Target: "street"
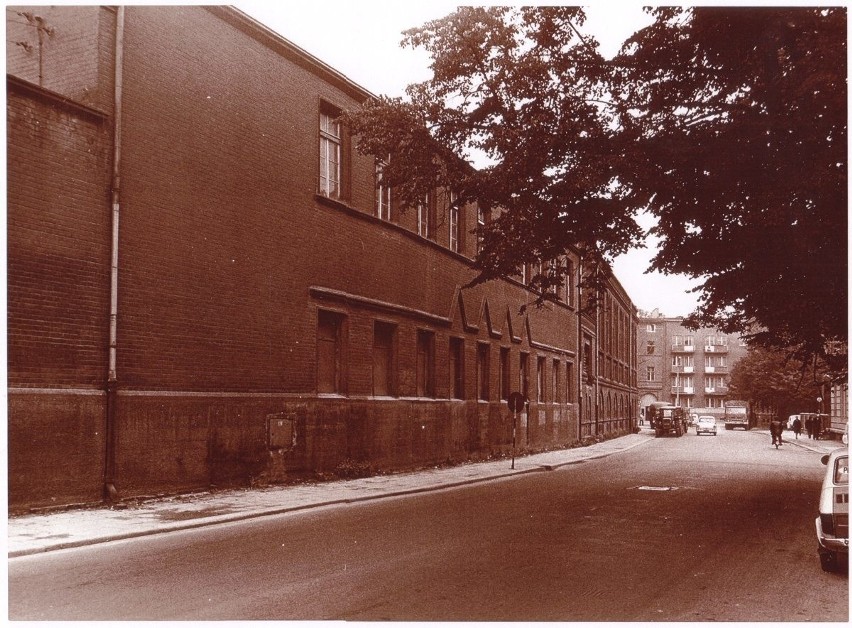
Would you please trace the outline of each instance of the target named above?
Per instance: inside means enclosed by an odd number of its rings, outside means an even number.
[[[818,454],[788,443],[777,451],[764,433],[719,430],[718,436],[696,436],[694,428],[684,437],[657,438],[630,451],[546,472],[429,493],[319,509],[9,560],[9,620],[249,620],[253,619],[443,621],[848,621],[848,574],[822,573],[817,559],[814,520],[823,468]]]

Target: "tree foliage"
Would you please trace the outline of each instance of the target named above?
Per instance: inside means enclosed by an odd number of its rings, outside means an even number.
[[[823,363],[804,363],[795,359],[790,359],[786,352],[755,347],[732,367],[730,383],[732,397],[744,399],[765,408],[772,408],[781,418],[799,412],[813,412],[818,410],[817,398],[827,394],[822,385],[826,382],[827,370]]]
[[[654,214],[661,245],[650,269],[702,279],[699,307],[690,319],[696,325],[752,335],[754,344],[787,348],[802,358],[822,353],[826,340],[846,340],[846,13],[844,8],[661,8],[652,10],[655,22],[633,36],[614,60],[603,59],[593,38],[581,36],[585,15],[580,7],[467,7],[405,33],[404,45],[425,48],[432,57],[433,78],[408,87],[406,99],[379,98],[347,116],[362,151],[387,161],[383,178],[404,206],[413,207],[433,187],[452,189],[457,203],[474,203],[495,215],[483,231],[484,244],[476,260],[480,281],[515,275],[523,263],[546,262],[573,248],[589,259],[609,260],[639,243],[642,233],[634,218],[641,210]],[[561,277],[539,277],[542,291]],[[551,276],[565,269],[552,265]]]
[[[631,179],[633,203],[646,203],[659,222],[654,229],[662,243],[653,265],[656,270],[704,278],[698,310],[691,317],[694,322],[726,331],[751,333],[756,345],[791,348],[798,358],[824,354],[825,341],[847,338],[847,166],[846,9],[707,7],[693,10],[657,9],[655,23],[629,40],[616,62],[620,121],[633,149],[627,154],[637,173]]]

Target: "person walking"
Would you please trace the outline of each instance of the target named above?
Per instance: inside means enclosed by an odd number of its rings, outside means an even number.
[[[808,416],[805,421],[805,428],[809,439],[813,439],[813,417]]]
[[[783,426],[780,420],[776,418],[770,423],[770,431],[772,438],[772,445],[776,445],[776,448],[782,445],[782,436]]]
[[[797,440],[802,429],[802,423],[798,415],[794,420],[792,424],[792,428]]]

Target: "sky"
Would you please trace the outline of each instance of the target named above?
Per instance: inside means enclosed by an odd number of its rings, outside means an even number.
[[[421,50],[400,47],[402,32],[451,13],[459,4],[445,1],[413,2],[402,0],[327,0],[311,2],[245,0],[232,3],[239,9],[332,67],[360,86],[377,95],[403,96],[406,85],[429,79],[429,56]],[[701,282],[682,277],[645,272],[655,252],[655,241],[649,238],[644,249],[637,249],[615,260],[613,267],[614,273],[636,306],[648,312],[657,309],[666,316],[687,316],[697,305],[697,294],[689,291]],[[639,2],[622,2],[590,2],[587,7],[588,20],[581,30],[597,39],[605,56],[612,56],[628,36],[651,21],[643,12]]]

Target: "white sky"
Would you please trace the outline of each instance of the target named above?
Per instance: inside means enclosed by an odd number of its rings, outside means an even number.
[[[444,16],[455,10],[459,3],[442,1],[414,2],[403,0],[326,0],[310,2],[245,0],[233,3],[236,7],[375,94],[402,96],[406,85],[430,78],[429,59],[424,51],[399,47],[403,31]],[[650,311],[657,307],[666,316],[685,316],[695,308],[697,295],[686,292],[697,283],[681,277],[645,273],[654,252],[653,247],[634,251],[614,261],[614,273],[639,309]],[[649,22],[650,18],[642,12],[640,2],[587,2],[588,19],[582,30],[599,40],[604,55],[612,56],[628,36]]]

